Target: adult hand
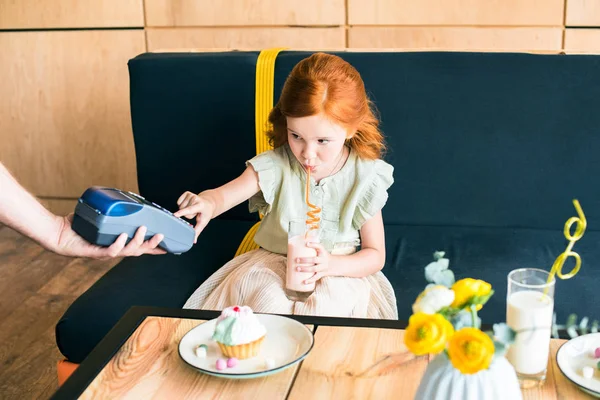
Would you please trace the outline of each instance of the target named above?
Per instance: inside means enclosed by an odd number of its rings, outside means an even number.
[[[108,247],[104,247],[91,244],[76,233],[72,228],[73,215],[72,213],[64,217],[58,217],[62,226],[60,230],[55,245],[50,249],[61,255],[80,257],[87,257],[101,259],[105,259],[117,257],[138,256],[145,254],[166,254],[166,251],[157,247],[164,238],[163,234],[156,234],[149,240],[144,242],[144,238],[148,228],[143,226],[139,228],[130,242],[126,245],[127,237],[126,233],[121,234],[112,245]]]

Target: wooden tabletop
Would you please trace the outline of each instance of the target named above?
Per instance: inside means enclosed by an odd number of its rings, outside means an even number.
[[[232,380],[213,377],[200,373],[182,361],[178,353],[178,344],[184,334],[204,321],[196,319],[157,317],[150,316],[145,319],[87,387],[80,398],[84,399],[119,398],[138,399],[142,398],[165,399],[179,398],[183,399],[204,398],[235,399],[240,398],[279,399],[308,399],[393,398],[412,399],[427,365],[429,357],[414,358],[406,349],[403,343],[404,330],[361,327],[335,326],[319,326],[315,327],[315,346],[304,361],[280,373],[266,377],[247,380]],[[547,381],[542,387],[523,391],[523,399],[587,399],[592,398],[579,390],[561,374],[555,362],[557,350],[564,341],[552,339]]]

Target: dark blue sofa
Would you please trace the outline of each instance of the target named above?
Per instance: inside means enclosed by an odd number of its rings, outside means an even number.
[[[432,53],[339,53],[361,72],[370,95],[378,107],[390,150],[385,159],[395,166],[395,178],[385,210],[387,260],[384,272],[395,287],[400,320],[408,320],[414,299],[426,284],[423,269],[437,249],[445,251],[457,278],[472,277],[492,282],[496,293],[480,314],[485,324],[505,320],[506,275],[510,270],[520,267],[549,268],[566,245],[562,231],[565,221],[576,214],[571,200],[578,197],[589,221],[586,235],[574,246],[584,262],[581,271],[574,279],[557,282],[556,311],[560,322],[572,311],[600,318],[597,297],[600,280],[600,184],[600,56],[436,52]],[[131,106],[140,192],[147,198],[174,211],[178,196],[186,190],[199,192],[222,184],[242,173],[245,161],[254,155],[254,87],[257,52],[233,52],[227,53],[143,54],[130,61]],[[71,361],[79,363],[132,305],[181,307],[190,294],[219,267],[232,258],[242,238],[257,219],[242,204],[210,223],[191,252],[178,256],[128,258],[116,266],[73,303],[56,326],[58,348]],[[310,53],[282,52],[276,61],[275,98],[293,65]],[[573,264],[572,258],[564,268],[569,271]]]

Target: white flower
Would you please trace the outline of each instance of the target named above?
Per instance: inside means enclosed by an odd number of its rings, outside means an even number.
[[[414,313],[422,312],[428,314],[434,314],[444,307],[450,306],[454,300],[455,295],[454,291],[442,285],[433,285],[425,289],[417,298],[412,307]]]

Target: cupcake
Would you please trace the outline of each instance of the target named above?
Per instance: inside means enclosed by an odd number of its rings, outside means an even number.
[[[223,310],[216,323],[212,339],[216,341],[225,357],[244,359],[250,358],[257,355],[266,334],[266,328],[260,323],[250,307],[246,306],[233,306]]]

